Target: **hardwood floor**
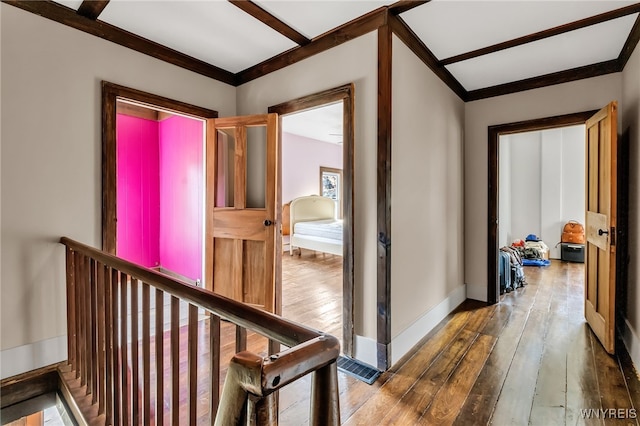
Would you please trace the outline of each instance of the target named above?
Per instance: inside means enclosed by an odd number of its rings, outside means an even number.
[[[640,395],[637,375],[630,371],[629,362],[608,355],[585,323],[583,313],[583,265],[554,261],[549,268],[526,267],[525,272],[528,285],[502,297],[500,304],[488,307],[483,303],[467,301],[429,334],[423,344],[392,370],[385,372],[372,387],[339,372],[342,422],[347,425],[434,425],[438,424],[473,425],[519,425],[638,424]],[[306,424],[308,380],[281,391],[281,424],[290,425]],[[584,410],[609,410],[607,416],[628,417],[624,419],[603,418],[603,412],[591,412],[592,418],[585,418]],[[320,317],[314,327],[325,329]]]
[[[289,256],[288,251],[282,254],[282,282],[283,294],[282,299],[283,317],[323,331],[333,335],[342,341],[342,294],[343,290],[342,257],[303,249],[300,255]]]
[[[637,377],[627,371],[628,383],[618,359],[607,354],[587,326],[583,317],[583,265],[556,261],[548,268],[524,268],[529,285],[503,296],[500,304],[488,307],[470,300],[432,331],[422,346],[396,368],[383,374],[376,384],[367,390],[360,406],[343,403],[342,418],[346,425],[386,424],[525,425],[621,424],[638,424],[633,406],[638,410]],[[580,410],[616,409],[615,415],[629,417],[625,419],[586,419]]]

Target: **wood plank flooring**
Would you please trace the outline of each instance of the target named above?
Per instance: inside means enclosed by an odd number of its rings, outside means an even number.
[[[343,296],[342,257],[303,249],[298,256],[297,252],[291,257],[288,252],[283,253],[282,260],[282,282],[283,290],[282,303],[283,309],[282,316],[286,318],[333,335],[342,341],[342,312]]]
[[[353,387],[343,392],[342,420],[346,425],[450,425],[520,425],[637,424],[637,394],[638,376],[622,368],[618,359],[607,354],[588,328],[583,318],[583,265],[556,261],[548,268],[524,268],[529,285],[503,296],[500,304],[488,307],[469,300],[432,331],[421,347],[394,369],[383,374],[373,386],[364,390]],[[586,418],[582,410],[616,410],[615,415],[628,417],[624,419],[606,418]],[[357,392],[363,395],[361,404],[353,405],[343,394]]]
[[[431,331],[419,346],[392,369],[382,374],[372,386],[339,372],[340,403],[342,423],[348,425],[604,425],[612,424],[639,425],[636,418],[602,420],[602,411],[596,411],[601,418],[585,418],[583,410],[601,410],[616,409],[616,415],[634,416],[634,409],[640,409],[640,382],[628,359],[612,357],[606,354],[585,323],[583,315],[583,265],[554,261],[549,268],[524,268],[528,285],[503,296],[500,304],[491,306],[468,300]],[[339,336],[341,311],[341,257],[307,252],[300,257],[283,256],[283,313],[288,317]],[[284,388],[280,393],[280,425],[308,425],[310,381],[308,377]],[[202,353],[198,377],[204,379],[198,390],[199,424],[208,424],[207,363],[208,353]],[[223,373],[233,347],[234,332],[230,324],[223,324]],[[257,339],[248,334],[248,350],[264,353],[264,339]],[[208,321],[200,321],[198,340],[208,341]]]

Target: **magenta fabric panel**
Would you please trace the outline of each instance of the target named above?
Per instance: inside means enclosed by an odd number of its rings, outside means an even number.
[[[117,114],[117,256],[146,267],[154,267],[159,265],[160,257],[159,242],[160,220],[159,207],[160,201],[158,127],[158,122],[121,114]]]
[[[163,268],[182,275],[193,280],[202,279],[203,212],[204,185],[203,148],[203,125],[202,121],[177,116],[160,121],[159,137],[160,143],[160,191],[161,195],[160,212],[160,257]]]

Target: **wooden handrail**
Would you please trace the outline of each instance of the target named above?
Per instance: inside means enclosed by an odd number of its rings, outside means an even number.
[[[169,414],[172,423],[197,423],[198,347],[198,307],[208,312],[210,395],[209,415],[220,425],[241,419],[259,424],[277,424],[277,398],[272,397],[275,391],[308,374],[313,374],[310,424],[339,425],[339,412],[336,362],[340,350],[339,341],[332,336],[275,315],[180,281],[175,278],[138,265],[63,236],[60,241],[67,249],[68,339],[70,374],[87,392],[100,415],[105,415],[105,424],[148,424],[154,420],[160,425]],[[187,329],[188,351],[188,417],[180,413],[180,335],[179,304],[181,300],[189,304]],[[236,355],[230,360],[219,408],[220,342],[220,317],[236,325]],[[250,330],[288,347],[278,353],[263,357],[245,351],[247,335],[245,330]],[[163,325],[165,295],[170,296],[170,337],[168,351],[163,349],[165,329]],[[151,399],[151,379],[152,347],[156,378],[155,401]],[[155,321],[150,321],[151,293],[155,298]],[[171,376],[167,381],[163,377],[168,362],[171,369]],[[165,398],[164,384],[171,387],[171,393]],[[170,415],[164,405],[170,400]],[[153,322],[155,331],[150,333]],[[140,305],[138,291],[142,298]]]
[[[169,276],[135,264],[63,236],[59,242],[71,249],[82,253],[112,268],[116,269],[151,285],[183,300],[214,313],[240,326],[256,331],[287,346],[292,347],[325,334],[317,330],[302,325],[242,303],[194,286],[189,286]]]

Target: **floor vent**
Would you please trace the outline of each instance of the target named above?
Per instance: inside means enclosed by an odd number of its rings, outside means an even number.
[[[356,360],[342,356],[338,356],[337,365],[339,370],[358,379],[363,381],[368,384],[373,384],[382,372],[368,365]]]

